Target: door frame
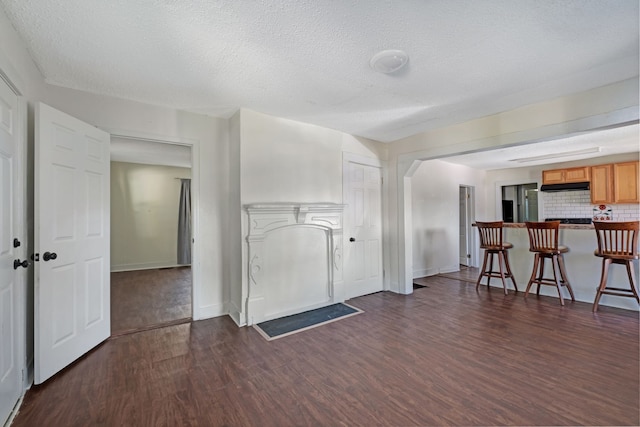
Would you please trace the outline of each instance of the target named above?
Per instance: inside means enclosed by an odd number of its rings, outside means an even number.
[[[199,141],[194,139],[151,134],[116,129],[102,128],[106,131],[113,137],[130,140],[134,140],[165,144],[189,146],[191,150],[191,203],[192,225],[192,258],[191,269],[192,275],[191,286],[192,288],[191,305],[192,320],[198,320],[209,317],[207,312],[203,312],[199,309],[202,291],[201,272],[200,243],[196,236],[199,236],[199,225],[200,207],[199,202],[200,188]]]
[[[24,85],[15,71],[0,52],[0,78],[17,97],[15,144],[14,161],[14,171],[13,220],[13,237],[18,238],[22,245],[14,250],[16,258],[28,260],[29,254],[33,252],[33,215],[29,213],[29,204],[32,199],[32,192],[28,191],[29,180],[27,156],[33,156],[33,152],[28,152],[28,103],[21,89]],[[27,347],[27,341],[29,321],[28,316],[33,317],[33,309],[29,313],[27,300],[30,296],[32,303],[33,294],[29,295],[29,284],[33,284],[33,268],[20,268],[15,270],[16,302],[14,309],[14,331],[16,339],[16,368],[22,371],[21,394],[7,420],[7,425],[10,425],[17,412],[23,399],[25,390],[31,385],[33,377],[33,347],[29,355]]]
[[[468,196],[465,203],[466,213],[466,222],[465,226],[467,235],[468,253],[470,256],[468,259],[468,267],[478,267],[476,236],[474,232],[472,224],[473,224],[475,216],[475,186],[460,184],[459,189],[466,188]]]
[[[346,207],[348,190],[348,180],[346,179],[349,168],[349,163],[353,163],[380,168],[382,180],[381,187],[381,204],[380,211],[382,220],[381,227],[382,227],[381,254],[382,259],[383,277],[382,290],[386,291],[390,289],[390,280],[389,275],[385,273],[390,271],[390,261],[386,255],[386,251],[389,226],[389,219],[387,203],[387,171],[386,162],[377,158],[362,155],[348,152],[343,152],[342,185],[342,200]],[[346,227],[350,225],[345,219],[343,222],[343,247],[346,248],[348,244],[348,239],[351,231]],[[351,285],[348,281],[345,273],[344,282],[345,289]],[[345,255],[345,261],[343,265],[344,270],[346,273],[348,260]]]

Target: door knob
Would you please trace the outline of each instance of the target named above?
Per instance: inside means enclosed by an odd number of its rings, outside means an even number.
[[[57,258],[57,254],[54,252],[45,252],[43,255],[43,260],[45,261],[54,260]]]
[[[27,260],[19,261],[21,260],[18,259],[14,260],[13,266],[15,271],[18,267],[20,267],[27,268],[28,266],[29,265]]]
[[[350,242],[354,242],[357,240],[353,237],[350,237],[349,240]]]

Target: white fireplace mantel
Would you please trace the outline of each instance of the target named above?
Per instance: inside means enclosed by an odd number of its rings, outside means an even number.
[[[249,227],[246,239],[248,243],[248,293],[246,304],[248,325],[344,301],[342,232],[344,204],[320,203],[314,204],[274,203],[270,204],[250,204],[243,207],[248,212]]]

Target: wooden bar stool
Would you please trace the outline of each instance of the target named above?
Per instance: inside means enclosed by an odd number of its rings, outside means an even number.
[[[497,278],[501,278],[505,295],[508,294],[505,278],[509,278],[512,280],[516,293],[518,289],[509,264],[508,254],[508,250],[514,246],[511,243],[503,242],[503,221],[487,222],[483,222],[475,221],[479,231],[480,239],[480,248],[485,250],[483,264],[476,285],[477,290],[483,277],[487,276],[487,286],[490,290],[490,280],[492,277]],[[499,271],[493,271],[494,254],[498,256]]]
[[[640,222],[635,221],[625,222],[607,222],[593,221],[597,237],[598,248],[594,253],[594,255],[602,258],[602,271],[600,283],[598,287],[593,307],[593,312],[597,311],[600,298],[603,294],[607,294],[635,298],[640,304],[634,273],[633,260],[639,259],[638,246],[638,233],[640,226]],[[626,265],[629,281],[630,289],[607,286],[608,272],[609,267],[612,263]]]
[[[564,306],[564,300],[560,286],[565,286],[569,291],[572,301],[575,301],[574,293],[568,280],[564,262],[563,254],[569,251],[567,247],[558,245],[558,234],[560,221],[548,221],[544,222],[526,222],[530,245],[530,252],[535,252],[533,271],[525,292],[525,299],[531,287],[534,283],[538,285],[536,294],[539,295],[541,285],[550,285],[555,286],[558,290],[561,305]],[[544,267],[546,259],[551,259],[553,278],[544,277]]]

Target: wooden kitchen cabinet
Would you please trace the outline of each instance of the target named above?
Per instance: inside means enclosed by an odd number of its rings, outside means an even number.
[[[639,182],[638,184],[640,162],[627,162],[623,163],[617,163],[613,165],[613,173],[614,203],[639,203],[640,199]]]
[[[591,166],[591,175],[590,188],[591,202],[594,204],[601,204],[612,203],[614,198],[613,181],[613,164],[607,164],[603,165]]]
[[[638,181],[640,177],[640,162],[626,162],[622,163],[591,166],[591,182],[590,186],[591,196],[591,202],[595,204],[618,203],[640,203],[640,190]]]
[[[590,177],[591,167],[577,167],[573,168],[550,170],[546,170],[542,172],[543,178],[543,184],[558,184],[567,183],[586,182],[590,181]]]

